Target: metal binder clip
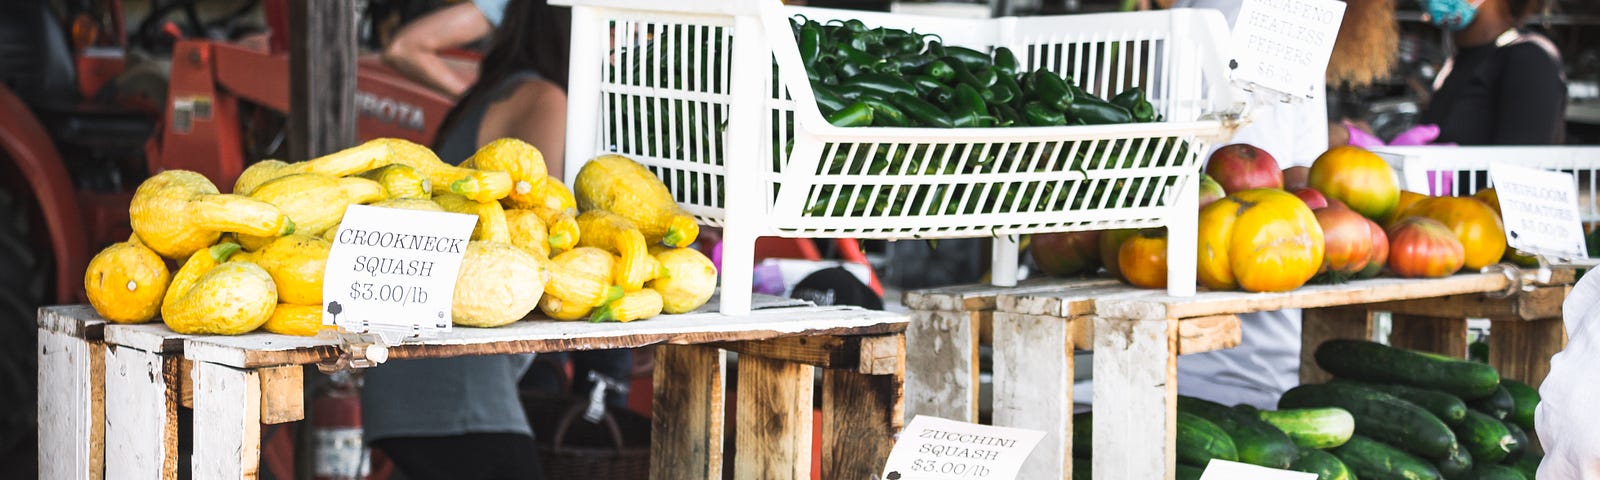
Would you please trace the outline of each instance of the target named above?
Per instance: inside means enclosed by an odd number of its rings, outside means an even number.
[[[333,335],[339,341],[338,347],[338,356],[318,362],[318,369],[324,373],[330,373],[350,369],[369,368],[385,362],[388,358],[388,347],[380,336],[369,334],[354,333],[341,330]]]
[[[1502,263],[1483,267],[1480,271],[1484,273],[1499,273],[1504,275],[1510,283],[1504,291],[1486,293],[1487,297],[1498,299],[1507,298],[1520,293],[1531,292],[1535,290],[1538,284],[1550,282],[1552,275],[1552,271],[1549,264],[1543,255],[1535,255],[1541,265],[1535,270],[1527,271],[1512,263]]]

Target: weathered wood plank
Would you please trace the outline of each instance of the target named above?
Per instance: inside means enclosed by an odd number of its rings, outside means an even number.
[[[978,336],[975,330],[977,317],[993,315],[989,312],[943,311],[912,311],[914,319],[904,332],[908,359],[905,380],[907,416],[926,415],[975,423],[978,419],[979,372],[978,367]]]
[[[1400,348],[1427,351],[1462,359],[1467,358],[1468,341],[1466,319],[1459,317],[1438,317],[1395,314],[1391,316],[1392,326],[1389,336],[1389,344]]]
[[[993,425],[1040,430],[1046,434],[1022,465],[1018,477],[1031,479],[1068,478],[1070,473],[1073,364],[1073,330],[1070,322],[1055,317],[997,312],[994,316],[995,335],[993,376],[994,394]]]
[[[702,480],[718,480],[722,479],[725,363],[725,351],[707,346],[663,345],[656,347],[656,365],[654,371],[652,430],[651,478],[659,480],[697,479]]]
[[[1321,369],[1316,363],[1314,357],[1315,349],[1329,339],[1351,339],[1368,340],[1372,339],[1373,319],[1372,311],[1361,307],[1333,308],[1305,309],[1302,313],[1302,339],[1300,373],[1301,383],[1323,383],[1332,379],[1332,375]]]
[[[289,2],[289,93],[290,100],[288,134],[291,161],[303,161],[352,146],[357,142],[355,97],[356,91],[357,18],[355,0],[294,0]]]
[[[107,348],[105,385],[106,405],[106,469],[120,478],[177,478],[178,458],[178,441],[177,358],[165,355],[114,345]]]
[[[871,375],[894,375],[902,381],[905,373],[906,351],[906,342],[904,334],[863,337],[859,338],[860,346],[860,359],[856,372]]]
[[[103,327],[109,323],[98,315],[89,305],[63,305],[39,307],[37,317],[37,325],[39,329],[62,334],[71,337],[96,341],[103,339]]]
[[[256,371],[236,369],[212,363],[197,362],[193,370],[195,390],[193,421],[195,425],[192,460],[193,478],[213,478],[217,479],[256,478],[259,472],[261,413],[261,381]]]
[[[902,297],[902,303],[912,310],[941,311],[979,311],[996,309],[998,297],[1003,294],[1021,294],[1113,284],[1117,283],[1115,279],[1102,278],[1061,279],[1044,277],[1037,277],[1022,281],[1013,287],[1003,287],[986,284],[974,284],[909,291]]]
[[[1313,308],[1374,303],[1465,294],[1502,291],[1511,284],[1503,274],[1476,274],[1461,274],[1439,279],[1415,279],[1381,278],[1328,285],[1308,285],[1292,291],[1279,293],[1219,292],[1203,291],[1192,297],[1173,297],[1156,290],[1154,295],[1125,299],[1102,299],[1096,302],[1096,314],[1107,317],[1149,319],[1198,317],[1225,314],[1235,314],[1298,308]]]
[[[1181,319],[1178,323],[1178,354],[1182,355],[1228,349],[1238,346],[1242,339],[1242,329],[1240,319],[1237,315],[1216,315],[1211,316]]]
[[[1492,320],[1489,339],[1489,361],[1503,377],[1518,380],[1538,388],[1549,372],[1551,357],[1566,346],[1567,337],[1562,318],[1558,317],[1527,321]]]
[[[152,353],[181,353],[184,341],[192,336],[174,332],[159,322],[140,324],[107,324],[104,329],[105,342],[110,345],[126,346]]]
[[[728,316],[713,312],[658,316],[648,320],[624,323],[565,322],[529,319],[498,328],[456,328],[448,334],[391,347],[388,354],[390,359],[435,358],[456,356],[628,348],[660,344],[699,344],[734,341],[770,340],[775,338],[830,335],[846,336],[901,333],[909,320],[905,314],[842,306],[763,308],[740,316]],[[184,355],[191,360],[205,361],[241,368],[314,363],[339,356],[335,339],[289,336],[266,333],[252,333],[247,335],[197,337],[186,340]]]
[[[1396,314],[1442,317],[1513,319],[1531,320],[1560,317],[1563,302],[1572,287],[1567,285],[1539,287],[1533,291],[1519,294],[1506,298],[1492,298],[1484,294],[1464,294],[1434,298],[1375,304],[1368,307],[1374,310],[1392,312]]]
[[[860,348],[859,337],[818,336],[816,337],[791,337],[760,341],[732,342],[719,343],[714,345],[744,355],[751,355],[826,368],[857,368],[860,358]]]
[[[261,383],[261,421],[265,424],[280,424],[304,419],[304,367],[297,365],[262,368],[257,370]]]
[[[1142,289],[1119,283],[1113,283],[1075,285],[1071,287],[1039,292],[1010,292],[1000,295],[998,302],[998,309],[1006,312],[1063,317],[1074,317],[1096,313],[1095,305],[1098,300],[1121,299],[1130,299],[1158,295],[1163,291],[1148,289]]]
[[[735,462],[735,479],[802,479],[810,477],[812,440],[814,367],[794,363],[751,356],[740,357],[737,372],[738,378]]]
[[[903,374],[891,371],[887,374],[869,374],[853,371],[829,369],[823,371],[822,414],[823,420],[821,478],[839,480],[877,478],[895,442],[894,436],[904,427]],[[905,359],[902,348],[893,362],[903,366]]]
[[[1173,320],[1142,321],[1099,316],[1095,318],[1095,330],[1093,404],[1098,406],[1093,417],[1094,445],[1093,471],[1095,480],[1150,479],[1172,479],[1176,463],[1174,445],[1176,434],[1176,364],[1177,322]]]
[[[82,329],[64,328],[50,329],[38,329],[38,446],[39,479],[100,479],[104,473],[104,362],[105,348],[103,344],[76,336],[84,333]],[[50,315],[41,310],[41,319]],[[55,324],[51,327],[61,327],[65,324]]]

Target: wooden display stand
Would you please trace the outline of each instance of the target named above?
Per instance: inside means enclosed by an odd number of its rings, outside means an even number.
[[[901,390],[905,361],[905,315],[854,308],[798,305],[787,299],[758,297],[755,311],[741,316],[701,313],[662,316],[639,322],[597,324],[532,320],[493,329],[460,328],[438,337],[388,348],[391,360],[657,346],[652,427],[652,479],[722,478],[726,351],[739,352],[735,478],[810,478],[814,368],[822,368],[822,478],[868,478],[877,476],[903,423]],[[41,452],[54,452],[41,460],[42,478],[98,478],[113,471],[116,477],[176,478],[176,405],[191,403],[194,409],[193,478],[255,478],[259,468],[261,425],[303,419],[303,366],[339,358],[344,352],[334,339],[256,333],[239,336],[181,336],[158,324],[108,326],[85,305],[42,308],[39,329],[42,341],[41,370],[53,373],[40,384],[41,400],[41,414],[57,415],[60,421],[41,422]],[[701,311],[715,312],[715,300]]]
[[[1395,311],[1394,345],[1465,357],[1467,316],[1492,319],[1491,361],[1504,375],[1537,385],[1548,368],[1549,357],[1566,343],[1560,321],[1560,305],[1573,280],[1570,272],[1558,272],[1550,284],[1502,298],[1492,298],[1514,285],[1504,274],[1464,274],[1441,279],[1372,279],[1337,285],[1310,285],[1287,293],[1203,292],[1191,297],[1173,297],[1160,290],[1141,290],[1102,279],[1045,280],[1007,289],[984,286],[965,286],[908,293],[906,303],[917,310],[907,333],[910,359],[907,376],[908,414],[940,415],[933,400],[966,401],[958,408],[944,407],[945,416],[976,412],[976,341],[970,325],[985,317],[993,320],[994,374],[994,424],[1044,430],[1048,434],[1023,466],[1022,478],[1069,478],[1071,467],[1072,350],[1094,350],[1094,404],[1106,406],[1095,410],[1094,471],[1097,479],[1173,478],[1177,355],[1235,347],[1242,338],[1239,314],[1294,308],[1304,309],[1302,378],[1310,382],[1326,378],[1309,359],[1317,344],[1332,338],[1371,338],[1372,312]],[[970,379],[972,387],[947,382]]]

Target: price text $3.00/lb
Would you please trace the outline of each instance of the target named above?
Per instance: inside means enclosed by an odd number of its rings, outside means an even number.
[[[351,285],[350,298],[358,300],[368,301],[375,300],[385,302],[397,303],[403,306],[412,303],[426,303],[428,296],[427,290],[420,286],[412,286],[389,284],[380,284],[353,282]]]

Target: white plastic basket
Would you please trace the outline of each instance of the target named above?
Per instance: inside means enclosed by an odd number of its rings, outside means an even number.
[[[621,153],[648,166],[666,183],[680,204],[706,224],[723,227],[723,292],[749,291],[754,238],[761,236],[914,239],[995,236],[995,284],[1014,283],[1017,233],[1169,226],[1170,294],[1192,295],[1199,163],[1211,144],[1232,135],[1231,112],[1238,112],[1225,68],[1228,29],[1221,15],[1211,9],[973,20],[782,6],[777,0],[727,0],[664,2],[657,0],[555,0],[574,6],[566,170],[569,183],[586,160],[605,152]],[[1106,98],[1131,86],[1142,86],[1163,122],[1121,125],[965,129],[834,127],[819,113],[788,22],[795,13],[820,21],[856,18],[867,24],[937,34],[945,43],[980,49],[1008,46],[1028,70],[1041,66],[1073,77],[1090,93]],[[748,308],[736,295],[724,295],[723,313],[736,313]]]
[[[1560,171],[1573,174],[1579,197],[1579,211],[1584,222],[1600,222],[1600,147],[1551,146],[1458,147],[1436,146],[1413,147],[1378,147],[1373,150],[1392,164],[1399,173],[1402,188],[1409,191],[1437,196],[1469,196],[1492,185],[1487,174],[1490,164],[1502,162],[1532,168]]]

